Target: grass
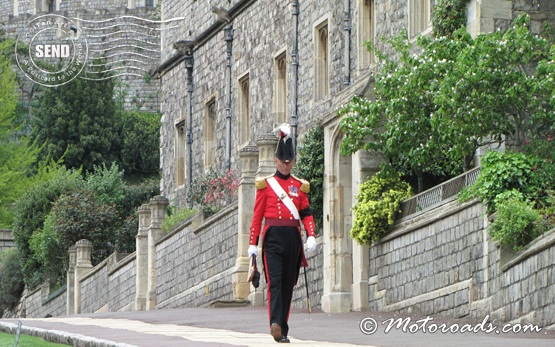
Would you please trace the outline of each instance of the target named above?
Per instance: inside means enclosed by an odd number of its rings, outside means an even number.
[[[35,337],[21,334],[20,337],[18,347],[67,347],[67,345],[57,344],[48,342],[43,339]],[[0,347],[15,347],[15,334],[8,334],[0,332]]]

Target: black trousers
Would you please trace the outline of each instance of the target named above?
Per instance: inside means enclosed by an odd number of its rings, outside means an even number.
[[[277,227],[271,226],[266,232],[264,238],[264,251],[263,249],[265,276],[268,287],[268,312],[270,325],[276,323],[280,325],[283,335],[287,336],[289,328],[287,323],[289,316],[293,290],[298,278],[301,260],[302,241],[297,227]]]

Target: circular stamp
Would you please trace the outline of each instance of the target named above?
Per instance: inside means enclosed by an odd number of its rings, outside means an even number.
[[[18,35],[15,46],[15,55],[18,66],[28,79],[45,87],[57,87],[69,82],[79,75],[86,65],[88,54],[87,40],[80,26],[73,20],[57,14],[46,14],[35,18],[28,23],[23,32]]]

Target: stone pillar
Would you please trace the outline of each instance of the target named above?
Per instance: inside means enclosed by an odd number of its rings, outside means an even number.
[[[253,145],[249,145],[240,149],[240,157],[242,170],[241,177],[238,189],[238,234],[237,257],[234,272],[232,277],[233,289],[233,296],[235,300],[245,300],[249,298],[251,284],[247,281],[249,259],[247,253],[249,245],[250,229],[250,225],[253,215],[255,191],[255,175],[258,168],[258,159],[259,151],[257,147]]]
[[[276,172],[276,168],[274,160],[276,148],[279,137],[275,135],[271,134],[266,134],[258,137],[256,141],[259,151],[259,160],[257,174],[258,177],[263,177],[272,174]]]
[[[45,302],[50,294],[50,282],[48,281],[46,281],[41,284],[41,298],[42,302]]]
[[[150,226],[148,232],[148,269],[147,273],[148,279],[146,305],[146,310],[155,310],[157,301],[156,296],[157,283],[156,278],[157,275],[156,270],[156,241],[160,238],[161,230],[161,225],[166,213],[166,209],[169,203],[165,197],[161,196],[155,196],[150,200],[151,214]]]
[[[258,137],[256,141],[256,144],[258,148],[258,169],[256,172],[256,177],[264,177],[275,173],[276,169],[275,163],[274,161],[276,148],[279,137],[273,134],[265,134]],[[259,288],[255,290],[255,288],[251,286],[251,290],[250,301],[253,306],[264,306],[264,293],[266,282],[261,278]],[[258,268],[262,270],[262,242],[259,242],[259,257],[257,258]]]
[[[352,240],[353,281],[352,288],[352,309],[355,311],[364,311],[368,309],[369,303],[369,281],[370,251],[368,246],[359,245],[356,241]],[[353,155],[352,162],[353,166],[352,173],[352,179],[353,183],[352,190],[352,205],[356,204],[356,196],[360,189],[360,185],[369,179],[379,171],[381,163],[384,159],[383,155],[374,152],[360,151]]]
[[[69,257],[69,265],[66,282],[67,286],[66,293],[66,315],[76,314],[74,303],[75,303],[75,277],[76,255],[76,250],[75,246],[71,246],[68,251]]]
[[[74,311],[76,314],[81,313],[81,290],[80,279],[86,275],[91,271],[93,267],[91,263],[92,243],[91,241],[84,239],[77,241],[75,246],[76,250],[76,258],[74,290]]]
[[[148,233],[151,222],[151,212],[149,204],[143,204],[138,209],[139,220],[138,233],[136,237],[136,283],[135,306],[135,311],[142,311],[146,309],[146,301],[148,286]]]

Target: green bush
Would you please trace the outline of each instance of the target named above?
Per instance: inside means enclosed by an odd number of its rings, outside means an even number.
[[[161,115],[157,113],[152,113],[135,111],[133,112],[124,112],[122,119],[122,131],[123,143],[121,155],[124,170],[127,177],[134,176],[156,175],[159,171],[159,146],[160,141],[159,130],[161,125],[160,120]]]
[[[369,180],[365,182],[361,185],[359,193],[356,197],[357,202],[353,209],[354,217],[350,236],[360,244],[370,245],[387,234],[394,223],[396,213],[400,212],[399,208],[402,201],[408,198],[412,195],[412,191],[411,187],[408,183],[401,180],[397,174],[380,171]]]
[[[505,245],[510,246],[513,250],[518,251],[537,237],[543,233],[541,224],[542,216],[540,212],[534,209],[534,204],[524,199],[524,195],[514,189],[506,192],[499,194],[496,199],[497,217],[490,227],[490,233],[494,239]]]
[[[174,228],[187,219],[193,216],[198,211],[187,207],[177,209],[169,208],[168,213],[161,226],[162,232],[166,233],[171,232]]]
[[[45,219],[50,212],[53,204],[62,194],[71,192],[76,190],[84,185],[80,172],[61,168],[51,174],[50,178],[39,182],[34,186],[27,190],[16,202],[14,210],[14,224],[13,231],[14,239],[22,259],[23,269],[23,275],[26,285],[33,288],[42,283],[44,279],[40,268],[41,264],[30,248],[30,241],[31,237],[35,232],[43,229]]]
[[[495,199],[499,194],[509,190],[515,189],[522,193],[523,197],[531,201],[537,200],[545,194],[542,182],[538,174],[537,169],[539,162],[536,158],[520,153],[515,153],[511,152],[503,153],[493,151],[489,151],[482,157],[481,171],[477,180],[474,184],[463,190],[459,196],[459,201],[465,201],[473,198],[477,198],[487,206],[488,213],[492,213],[496,210]]]
[[[308,180],[310,183],[310,191],[308,195],[311,209],[314,219],[316,232],[319,233],[323,226],[323,186],[324,164],[324,131],[323,127],[319,125],[310,129],[299,145],[298,152],[298,158],[294,167],[293,173],[301,178]]]
[[[24,289],[24,285],[22,269],[20,264],[21,260],[20,255],[15,248],[12,248],[0,253],[0,319],[5,310],[13,310],[17,305]]]

